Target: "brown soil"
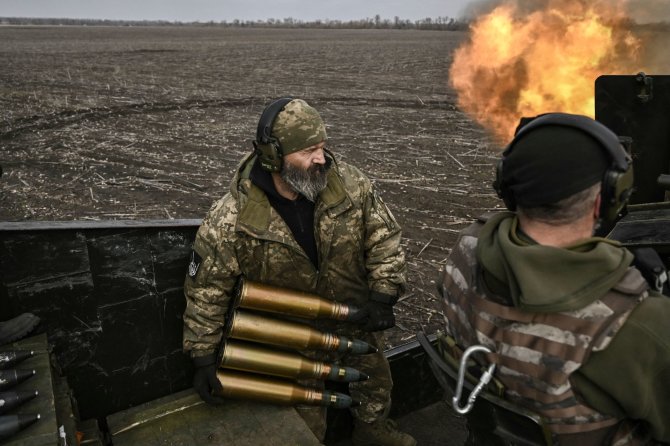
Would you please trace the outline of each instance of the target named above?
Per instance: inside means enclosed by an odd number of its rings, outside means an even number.
[[[447,84],[452,51],[466,35],[457,32],[350,30],[227,29],[203,27],[2,27],[0,33],[2,61],[0,68],[0,164],[5,172],[0,179],[0,221],[202,218],[214,200],[226,193],[232,172],[241,157],[249,151],[260,111],[273,98],[289,95],[304,98],[320,111],[327,124],[331,149],[342,159],[360,167],[369,175],[404,228],[404,243],[409,264],[409,288],[397,307],[397,327],[389,332],[389,346],[410,341],[421,327],[432,333],[443,324],[434,284],[459,230],[477,215],[500,204],[490,188],[496,147],[478,126],[455,107],[455,94]]]

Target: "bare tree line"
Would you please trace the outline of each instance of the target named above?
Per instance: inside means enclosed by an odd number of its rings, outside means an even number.
[[[270,18],[266,20],[242,20],[238,19],[217,21],[192,21],[188,22],[180,21],[152,20],[125,20],[58,18],[0,17],[0,25],[11,25],[90,26],[204,26],[227,27],[254,27],[277,28],[321,28],[344,29],[410,29],[455,31],[467,29],[470,21],[448,17],[426,18],[414,21],[396,16],[392,19],[382,18],[379,14],[374,17],[348,21],[327,19],[310,21],[301,20],[290,17],[281,19]]]

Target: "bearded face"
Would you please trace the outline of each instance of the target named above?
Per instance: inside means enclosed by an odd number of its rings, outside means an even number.
[[[315,202],[319,193],[327,186],[327,173],[330,167],[330,163],[320,164],[312,164],[307,167],[303,167],[295,164],[285,159],[283,168],[280,174],[283,181],[293,188],[297,192],[301,194],[311,201]]]

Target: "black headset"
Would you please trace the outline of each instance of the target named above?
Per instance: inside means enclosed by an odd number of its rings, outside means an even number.
[[[274,122],[278,115],[283,109],[294,98],[286,97],[276,100],[269,104],[263,112],[259,121],[257,129],[256,138],[253,142],[254,150],[263,169],[270,172],[279,172],[282,167],[282,161],[283,153],[279,139],[272,136],[272,129]]]
[[[550,113],[540,115],[534,118],[523,118],[516,130],[514,138],[504,151],[502,158],[498,161],[495,180],[493,186],[498,195],[504,202],[507,208],[512,211],[516,210],[516,200],[508,184],[503,179],[503,172],[506,157],[510,154],[518,140],[533,130],[543,126],[552,125],[564,126],[579,129],[599,142],[611,161],[610,167],[605,171],[601,184],[601,199],[600,218],[602,226],[609,225],[615,222],[617,218],[621,216],[627,202],[633,191],[633,172],[631,158],[624,148],[618,136],[603,124],[584,116],[561,113]]]

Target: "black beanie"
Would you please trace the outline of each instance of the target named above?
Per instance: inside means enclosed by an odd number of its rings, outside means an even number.
[[[507,149],[503,162],[502,180],[518,205],[525,208],[551,204],[586,189],[602,180],[605,171],[611,163],[602,144],[582,130],[573,127],[558,125],[543,125],[524,134]]]

